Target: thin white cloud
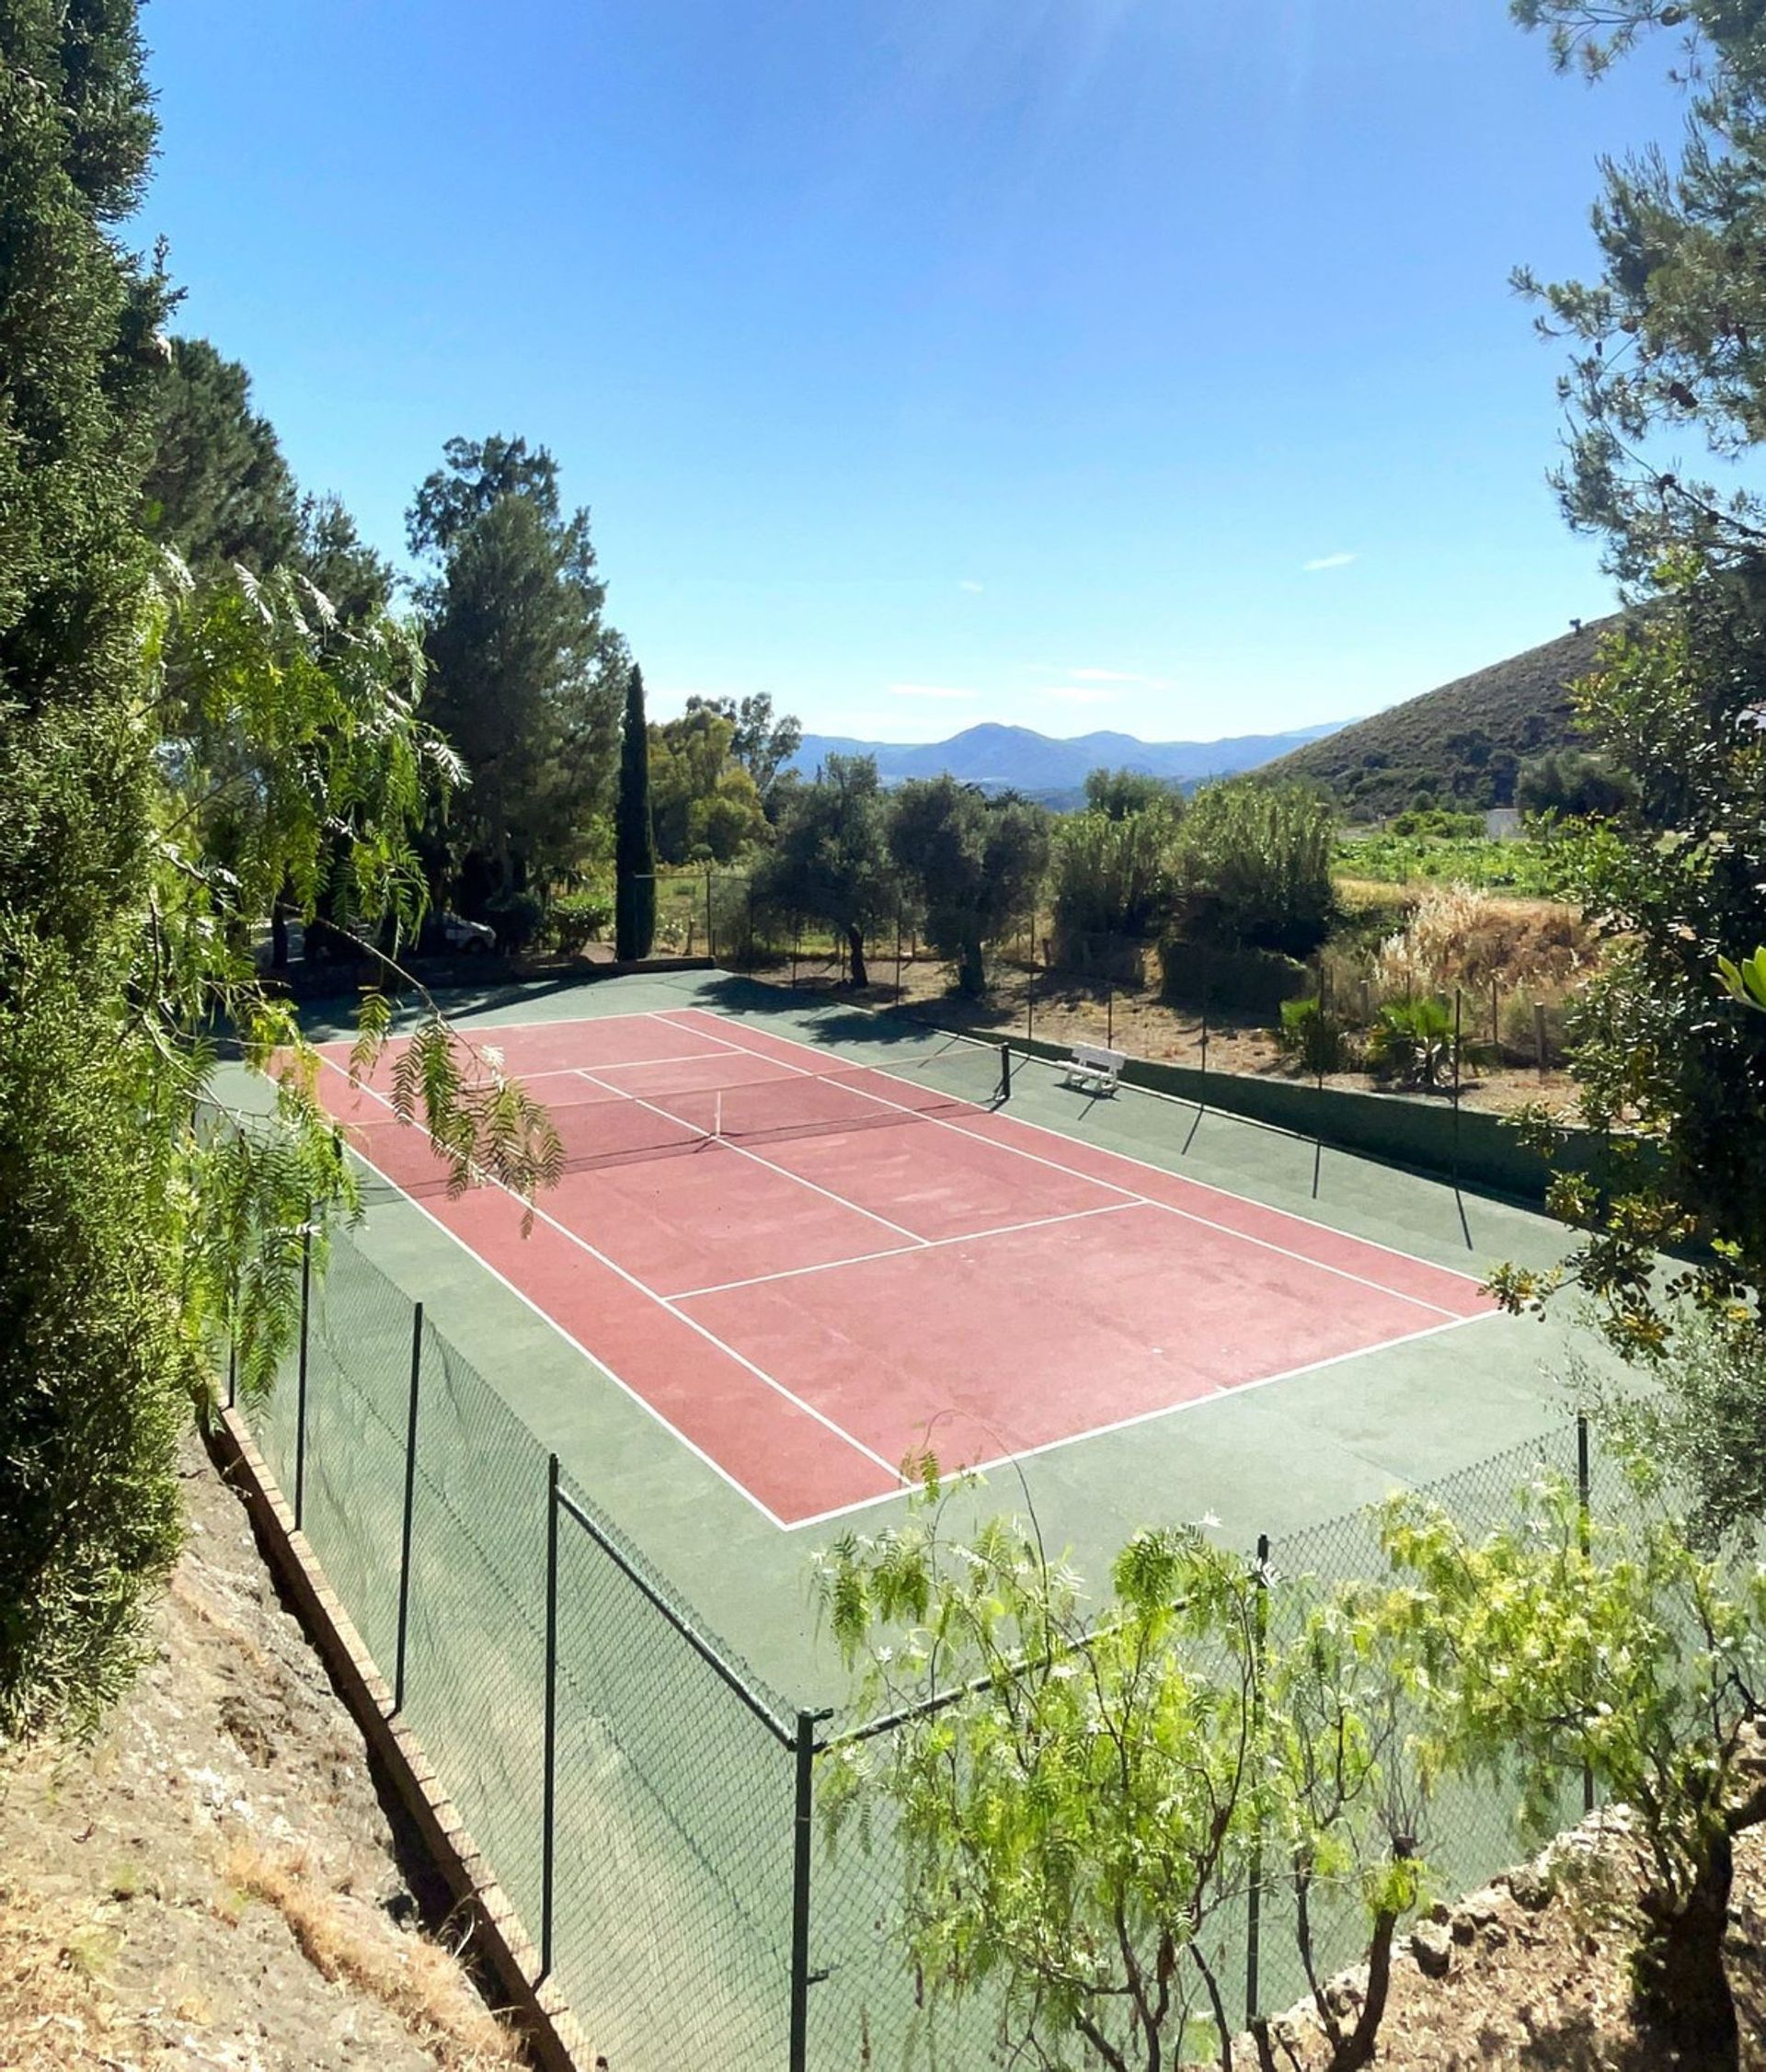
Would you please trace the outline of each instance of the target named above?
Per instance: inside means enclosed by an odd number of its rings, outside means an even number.
[[[1043,694],[1049,699],[1084,704],[1100,704],[1117,702],[1119,694],[1117,691],[1095,684],[1083,682],[1051,687]]]
[[[1126,685],[1156,690],[1164,690],[1170,687],[1167,681],[1140,673],[1096,667],[1070,669],[1066,673],[1076,683],[1091,683]]]
[[[959,580],[958,587],[960,590],[971,594],[982,594],[986,587],[980,581],[968,578]]]
[[[1305,561],[1302,566],[1303,572],[1320,572],[1347,567],[1356,562],[1359,557],[1357,554],[1350,552],[1339,552]]]
[[[889,694],[894,697],[957,701],[974,699],[978,693],[970,688],[916,683],[893,683],[888,686]]]

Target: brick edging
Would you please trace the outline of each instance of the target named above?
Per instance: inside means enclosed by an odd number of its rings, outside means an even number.
[[[541,1980],[539,1957],[517,1913],[447,1795],[413,1730],[395,1713],[393,1695],[304,1537],[294,1526],[292,1512],[238,1412],[221,1408],[208,1429],[211,1450],[230,1483],[242,1494],[267,1559],[376,1759],[382,1764],[456,1904],[468,1906],[475,1919],[474,1942],[487,1963],[544,2072],[589,2072],[598,2063],[566,1999],[552,1980]]]

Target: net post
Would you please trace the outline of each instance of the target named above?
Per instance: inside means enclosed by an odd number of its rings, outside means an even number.
[[[425,1305],[419,1300],[413,1303],[413,1326],[409,1373],[397,1609],[395,1682],[395,1712],[402,1712],[405,1705],[409,1593],[413,1529],[421,1351]]]
[[[1009,1041],[1003,1041],[1000,1045],[1000,1058],[1001,1072],[998,1090],[998,1096],[1001,1102],[1010,1101],[1012,1094],[1012,1054]]]
[[[1264,1679],[1268,1619],[1267,1582],[1269,1544],[1267,1534],[1259,1534],[1256,1544],[1252,1665],[1253,1759],[1260,1765],[1264,1704]],[[1247,1898],[1246,1938],[1245,2021],[1248,2027],[1260,2013],[1260,1931],[1263,1855],[1262,1822],[1259,1818],[1255,1836]]]
[[[547,1470],[546,1565],[541,1926],[541,1980],[549,1976],[553,1967],[556,1800],[556,1745],[559,1482],[559,1460],[556,1453],[550,1453]]]
[[[1591,1545],[1589,1424],[1586,1411],[1578,1410],[1577,1415],[1577,1474],[1579,1548],[1584,1563],[1589,1560]],[[1583,1802],[1585,1816],[1595,1809],[1594,1779],[1591,1765],[1585,1760],[1582,1769]]]
[[[309,1355],[312,1231],[310,1208],[307,1220],[303,1226],[299,1334],[298,1353],[295,1451],[294,1522],[296,1531],[303,1528]]]
[[[789,1989],[788,2072],[808,2072],[808,1992],[818,1977],[809,1971],[809,1944],[813,1818],[814,1762],[817,1754],[816,1729],[831,1713],[798,1710],[792,1745],[795,1761],[792,1918]]]

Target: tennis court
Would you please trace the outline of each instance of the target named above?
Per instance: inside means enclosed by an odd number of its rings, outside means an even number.
[[[907,1457],[929,1447],[944,1467],[995,1465],[1182,1414],[1214,1399],[1474,1324],[1492,1314],[1475,1276],[1028,1120],[1015,1111],[997,1052],[974,1044],[940,1046],[918,1062],[889,1070],[690,1003],[587,1019],[501,1024],[481,1034],[549,1108],[566,1148],[566,1172],[523,1235],[523,1205],[491,1186],[453,1197],[423,1137],[395,1120],[388,1097],[396,1045],[366,1085],[350,1085],[346,1046],[328,1046],[324,1097],[368,1162],[778,1528],[814,1525],[901,1494]]]

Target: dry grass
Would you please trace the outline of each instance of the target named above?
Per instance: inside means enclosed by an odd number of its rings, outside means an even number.
[[[1558,1000],[1588,976],[1597,955],[1593,937],[1574,910],[1554,901],[1502,899],[1464,885],[1447,884],[1424,887],[1402,929],[1386,939],[1374,956],[1371,976],[1376,995],[1384,1001],[1462,988],[1472,992],[1526,990],[1531,999]]]
[[[107,1944],[102,1924],[70,1906],[52,1903],[33,1894],[0,1887],[0,2066],[7,2072],[58,2072],[108,2062],[102,2045],[115,2032],[115,2011],[102,1986],[103,1952]]]
[[[304,1852],[275,1855],[242,1841],[228,1853],[226,1877],[233,1889],[270,1905],[284,1918],[305,1959],[328,1981],[344,1980],[383,2003],[449,2072],[476,2072],[522,2063],[516,2039],[490,2012],[462,1999],[458,1962],[435,1943],[412,1933],[390,1940],[360,1923],[362,1906],[340,1890],[327,1890],[315,1881]]]

